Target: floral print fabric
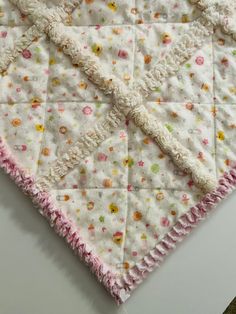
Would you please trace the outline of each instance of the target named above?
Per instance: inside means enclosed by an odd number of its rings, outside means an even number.
[[[68,174],[50,191],[57,205],[78,228],[82,236],[94,252],[116,273],[123,273],[137,262],[157,244],[183,213],[200,200],[202,196],[189,177],[177,169],[150,138],[146,137],[130,120],[124,120],[121,126],[90,156]],[[112,107],[112,101],[97,89],[59,49],[42,36],[25,49],[3,74],[0,78],[0,135],[4,137],[16,157],[27,171],[37,177],[47,171],[49,164],[71,147],[85,130],[103,116]],[[219,177],[236,162],[235,144],[236,126],[236,88],[234,77],[236,66],[236,43],[218,29],[212,38],[208,38],[200,50],[185,64],[176,76],[168,78],[161,87],[155,90],[149,98],[146,106],[151,113],[164,124],[166,128],[206,166],[213,175]],[[199,17],[201,13],[187,1],[157,1],[133,0],[102,1],[84,0],[65,21],[67,29],[83,43],[85,49],[96,55],[105,69],[122,79],[127,86],[132,86],[133,82],[143,77],[144,72],[153,66],[190,25],[191,21]],[[20,36],[26,31],[30,24],[7,0],[0,0],[0,49],[2,54]],[[52,1],[48,4],[52,6],[56,3]]]

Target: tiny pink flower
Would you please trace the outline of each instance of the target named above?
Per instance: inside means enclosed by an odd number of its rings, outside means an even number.
[[[21,88],[19,87],[17,87],[16,90],[16,92],[19,92],[17,93],[21,92]]]
[[[137,256],[139,254],[135,251],[133,251],[132,254],[132,256]]]
[[[138,166],[143,167],[144,166],[144,162],[142,160],[138,162]]]
[[[130,193],[133,189],[133,188],[131,184],[130,183],[127,187],[127,189]]]
[[[159,237],[159,235],[155,232],[153,236],[155,237],[153,238],[157,240]]]
[[[1,31],[0,34],[0,38],[6,38],[7,36],[7,32],[5,31]]]
[[[206,139],[202,139],[204,140],[202,141],[204,145],[208,145],[209,143],[208,139],[204,138]]]
[[[91,115],[93,111],[91,107],[89,106],[85,106],[82,110],[82,112],[86,115]]]
[[[102,153],[98,153],[98,160],[101,161],[106,161],[108,157],[106,154]]]
[[[200,56],[198,56],[195,61],[197,65],[203,65],[204,63],[204,57]]]
[[[162,216],[160,223],[161,221],[161,226],[166,227],[168,227],[170,224],[169,220],[167,219],[169,218],[163,217]]]
[[[22,51],[22,56],[26,59],[30,59],[32,57],[32,53],[29,51],[31,50],[25,49]]]
[[[123,59],[127,59],[128,57],[128,52],[125,50],[120,49],[118,53],[118,57],[119,57]]]
[[[120,134],[120,138],[122,139],[126,138],[126,133],[123,131],[121,131]]]

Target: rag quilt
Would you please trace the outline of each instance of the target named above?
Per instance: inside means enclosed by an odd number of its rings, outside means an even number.
[[[46,217],[55,230],[90,268],[119,304],[125,302],[132,292],[155,267],[159,266],[166,256],[217,204],[234,190],[236,182],[236,2],[232,0],[158,0],[67,0],[0,0],[0,165],[31,199],[42,215]]]

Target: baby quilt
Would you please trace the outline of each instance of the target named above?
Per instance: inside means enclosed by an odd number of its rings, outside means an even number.
[[[63,237],[74,252],[89,266],[91,270],[119,304],[123,303],[150,272],[156,268],[175,247],[218,203],[232,192],[236,185],[236,63],[236,4],[234,0],[194,0],[190,1],[164,0],[82,0],[0,0],[0,165],[29,197],[58,234]]]

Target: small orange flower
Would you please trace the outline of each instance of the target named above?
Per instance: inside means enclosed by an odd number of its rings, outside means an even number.
[[[150,55],[146,55],[145,54],[144,59],[145,64],[149,64],[152,60],[152,56]]]
[[[67,131],[67,127],[63,126],[62,125],[59,129],[59,132],[64,135]]]
[[[48,156],[50,155],[50,149],[48,147],[44,147],[42,150],[42,154],[47,157]]]
[[[108,178],[107,178],[103,180],[103,186],[106,188],[111,188],[112,186],[112,180]]]
[[[142,213],[138,211],[135,211],[133,214],[133,219],[136,221],[140,221],[142,218]]]
[[[13,126],[13,127],[17,127],[21,125],[22,123],[21,119],[17,118],[16,118],[12,120],[11,123]]]
[[[68,195],[64,195],[64,201],[68,201],[70,198],[70,196]]]

